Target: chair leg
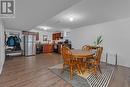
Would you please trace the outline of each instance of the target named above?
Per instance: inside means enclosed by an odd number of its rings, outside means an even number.
[[[97,66],[95,64],[94,69],[94,73],[93,73],[96,79],[97,79]]]
[[[62,69],[61,74],[64,73],[65,68],[65,64],[63,64],[63,71]]]
[[[94,75],[98,74],[97,73],[97,66],[95,64],[94,69]]]
[[[73,78],[73,66],[70,66],[70,80],[74,79]]]
[[[77,64],[77,69],[80,75],[81,74],[82,74],[81,68],[80,64]]]
[[[101,74],[102,74],[102,72],[99,64],[98,67],[98,68]]]

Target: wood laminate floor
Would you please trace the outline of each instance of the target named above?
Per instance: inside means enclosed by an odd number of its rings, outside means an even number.
[[[72,86],[48,70],[48,67],[50,67],[54,65],[58,64],[62,62],[62,59],[60,55],[58,54],[40,54],[36,56],[26,57],[15,57],[6,59],[3,70],[2,74],[0,76],[0,87],[70,87]],[[125,67],[118,66],[114,73],[114,75],[110,83],[109,87],[130,87],[130,69]]]

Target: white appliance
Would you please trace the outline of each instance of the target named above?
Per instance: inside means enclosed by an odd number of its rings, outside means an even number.
[[[27,56],[36,55],[36,43],[35,45],[36,41],[36,36],[34,35],[25,35],[24,38],[24,55]]]

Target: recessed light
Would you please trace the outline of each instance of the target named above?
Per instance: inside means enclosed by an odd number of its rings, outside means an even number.
[[[44,29],[42,30],[46,30],[53,29],[51,27],[47,26],[39,26],[36,28]]]
[[[71,22],[75,22],[83,19],[83,15],[81,14],[71,13],[69,13],[62,16],[62,18],[63,20],[67,22],[67,21]]]
[[[44,26],[43,30],[47,30],[49,28],[45,27]]]
[[[74,21],[74,17],[70,17],[69,19],[72,23]]]

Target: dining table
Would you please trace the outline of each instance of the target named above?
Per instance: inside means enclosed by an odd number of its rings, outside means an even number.
[[[73,49],[71,50],[72,56],[72,58],[77,61],[77,65],[78,71],[79,73],[83,74],[86,67],[86,63],[85,63],[87,59],[92,58],[95,53],[95,50],[87,50],[77,49]]]
[[[88,50],[76,49],[72,49],[71,52],[73,57],[76,58],[88,58],[94,55],[95,54],[95,50]]]

